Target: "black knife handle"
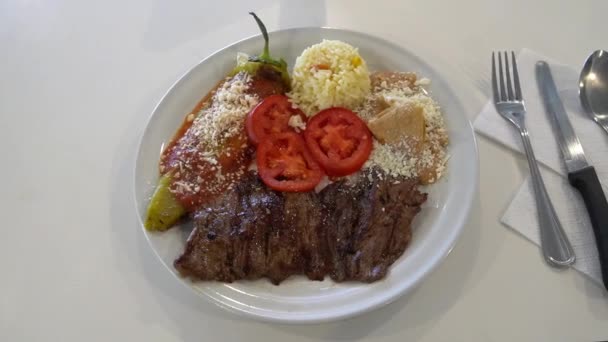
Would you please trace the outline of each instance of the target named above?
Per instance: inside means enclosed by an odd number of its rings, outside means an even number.
[[[581,193],[588,211],[595,237],[597,247],[604,286],[608,291],[608,204],[595,170],[591,165],[583,169],[568,174],[568,178],[571,184]]]

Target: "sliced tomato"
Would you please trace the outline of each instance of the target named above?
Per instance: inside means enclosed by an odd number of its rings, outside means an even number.
[[[248,136],[251,142],[256,145],[269,135],[287,132],[296,132],[289,124],[290,118],[294,115],[299,115],[304,122],[307,118],[301,110],[293,108],[287,96],[283,95],[272,95],[262,100],[258,105],[251,110],[246,119],[246,127]]]
[[[359,170],[368,159],[372,149],[372,136],[366,124],[353,112],[345,108],[336,107],[323,110],[309,120],[304,135],[308,149],[313,157],[330,176],[344,176]]]
[[[257,162],[258,172],[263,182],[269,187],[275,190],[289,192],[303,192],[312,190],[320,181],[324,174],[321,168],[315,161],[307,150],[305,142],[301,136],[292,132],[287,132],[268,136],[260,142],[257,148]]]

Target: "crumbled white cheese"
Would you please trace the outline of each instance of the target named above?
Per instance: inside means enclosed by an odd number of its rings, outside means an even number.
[[[245,116],[259,101],[259,97],[246,93],[252,78],[246,73],[242,73],[227,81],[220,87],[216,91],[211,102],[211,106],[202,109],[194,120],[191,130],[194,135],[199,137],[200,145],[205,147],[200,150],[212,151],[216,151],[213,156],[207,157],[217,157],[217,154],[221,151],[221,147],[226,140],[242,132],[242,128]]]
[[[306,124],[302,119],[300,115],[293,115],[289,118],[288,125],[293,128],[298,132],[302,131],[306,129]]]
[[[425,124],[425,141],[421,151],[415,151],[405,142],[395,145],[384,145],[374,140],[374,147],[370,156],[364,167],[368,169],[379,168],[386,173],[394,176],[415,177],[419,176],[421,172],[431,172],[435,174],[426,181],[436,181],[444,172],[447,159],[445,147],[447,144],[448,138],[442,113],[437,103],[419,87],[430,84],[430,79],[422,78],[415,82],[414,89],[402,84],[387,84],[384,80],[373,92],[356,111],[366,121],[378,114],[378,102],[388,106],[397,104],[402,105],[416,105],[423,109]]]
[[[240,73],[232,77],[227,78],[219,87],[212,92],[210,100],[196,113],[190,113],[185,119],[193,124],[179,141],[180,150],[176,154],[178,160],[174,162],[179,167],[178,172],[174,174],[175,181],[171,190],[176,193],[187,195],[192,195],[204,190],[210,193],[223,191],[242,176],[242,170],[223,173],[217,157],[223,154],[231,158],[240,158],[240,152],[246,148],[246,143],[241,149],[227,150],[225,144],[227,140],[243,134],[245,118],[247,114],[259,101],[258,96],[247,93],[252,80],[248,73]],[[209,171],[215,174],[210,177],[198,177]],[[204,160],[207,164],[202,165],[195,162]],[[196,170],[191,170],[196,165]]]
[[[416,160],[409,151],[406,146],[396,146],[398,147],[383,144],[377,141],[374,141],[374,146],[371,154],[367,162],[365,163],[364,168],[369,168],[378,167],[387,173],[393,176],[415,177],[417,165]]]

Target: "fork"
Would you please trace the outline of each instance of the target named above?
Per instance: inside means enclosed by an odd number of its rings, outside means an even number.
[[[576,260],[570,244],[563,230],[547,192],[533,152],[525,122],[526,109],[522,96],[515,54],[511,52],[512,67],[510,68],[507,52],[492,53],[492,83],[493,97],[496,110],[502,117],[514,125],[520,132],[531,175],[537,209],[540,228],[540,235],[541,247],[544,258],[549,265],[556,267],[562,267],[570,265]],[[498,71],[496,67],[496,54],[498,58]],[[503,67],[503,55],[505,63]],[[512,83],[511,74],[513,79]]]

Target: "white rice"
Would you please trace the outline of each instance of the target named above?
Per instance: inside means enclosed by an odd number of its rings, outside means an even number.
[[[369,73],[366,63],[359,54],[357,49],[350,45],[341,41],[323,40],[322,42],[305,49],[296,60],[292,76],[292,90],[288,95],[295,106],[301,109],[309,116],[316,114],[320,110],[336,106],[354,109],[370,94],[370,82]]]

